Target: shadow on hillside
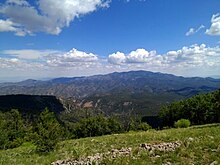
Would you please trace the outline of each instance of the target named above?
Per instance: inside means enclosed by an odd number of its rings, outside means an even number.
[[[57,114],[65,110],[63,106],[58,99],[54,96],[49,96],[31,95],[6,95],[4,96],[0,96],[0,111],[6,112],[12,109],[17,109],[23,114],[33,115],[37,115],[45,109],[46,107],[51,111],[55,112]]]

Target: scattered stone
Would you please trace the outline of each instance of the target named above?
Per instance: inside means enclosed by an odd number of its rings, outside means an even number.
[[[82,158],[75,160],[59,160],[51,163],[51,165],[88,165],[97,164],[97,165],[101,163],[101,161],[105,158],[116,159],[114,158],[125,156],[129,156],[131,152],[132,149],[130,148],[123,148],[119,150],[117,149],[112,149],[112,151],[111,152],[101,153],[97,153],[93,156],[87,156],[86,158]]]
[[[190,137],[187,139],[192,142],[193,140],[194,142],[194,138]]]
[[[168,162],[165,163],[165,164],[162,165],[172,165],[172,163]]]
[[[141,145],[140,147],[150,152],[152,151],[159,150],[157,151],[162,151],[166,152],[175,151],[175,149],[180,147],[181,145],[182,144],[178,141],[174,142],[165,143],[155,144],[141,144]]]
[[[130,156],[131,154],[132,148],[123,148],[119,150],[117,149],[113,149],[110,151],[103,153],[96,153],[95,155],[91,156],[84,157],[77,159],[59,160],[56,161],[51,163],[51,165],[90,165],[94,164],[96,165],[100,164],[102,160],[107,159],[114,159],[120,157],[126,156]],[[155,156],[155,158],[160,158],[160,155],[155,155],[155,151],[154,153],[155,150],[167,152],[174,151],[181,146],[181,142],[177,141],[175,142],[164,143],[156,144],[141,144],[140,147],[142,149],[149,151],[150,154],[151,152],[153,156]],[[209,165],[214,165],[218,163],[216,161]],[[171,164],[170,162],[166,162],[166,165],[170,165]],[[136,159],[134,156],[133,159]]]
[[[212,136],[207,136],[211,139],[214,139],[214,137]]]
[[[219,163],[217,161],[213,161],[210,165],[217,165]]]

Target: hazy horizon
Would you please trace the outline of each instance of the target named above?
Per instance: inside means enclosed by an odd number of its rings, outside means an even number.
[[[22,77],[4,78],[0,79],[0,83],[13,83],[29,80],[33,80],[46,81],[58,78],[68,78],[83,77],[87,77],[101,75],[105,75],[113,73],[114,73],[116,72],[108,72],[110,73],[96,74],[86,75],[70,76],[51,77],[23,77],[22,79]],[[208,78],[208,77],[216,79],[220,79],[220,75],[204,76],[205,77],[199,76],[186,76],[173,74],[171,75],[184,77],[188,78],[195,77]],[[134,71],[144,71],[151,72],[153,71],[141,70],[132,70],[128,71],[120,71],[116,73],[119,73]],[[156,72],[152,72],[155,73],[169,74],[171,73]]]
[[[0,0],[0,82],[13,81],[19,81],[27,79],[40,79],[60,77],[68,77],[85,76],[137,70],[144,70],[167,73],[187,77],[220,77],[220,12],[219,8],[220,4],[219,0],[207,1],[195,0],[189,1],[181,0],[177,1],[173,0],[169,1],[161,0],[148,1],[144,0],[98,0],[94,1],[86,0],[82,1],[78,0],[38,0],[34,1],[26,0]]]

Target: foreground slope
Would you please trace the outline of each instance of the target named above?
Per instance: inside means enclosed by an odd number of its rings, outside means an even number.
[[[111,154],[112,149],[131,148],[131,152],[128,156],[124,156],[112,158],[107,158],[102,160],[102,163],[111,164],[186,164],[184,165],[193,164],[220,164],[220,124],[213,124],[211,125],[206,125],[181,129],[171,129],[160,131],[138,132],[131,132],[124,134],[110,135],[106,136],[72,140],[61,142],[56,150],[51,153],[43,155],[38,155],[35,151],[35,147],[31,144],[28,143],[18,148],[4,151],[0,151],[0,164],[49,164],[57,160],[64,160],[71,159],[72,161],[78,158],[79,159],[83,157],[93,156],[98,153],[105,153],[109,151]],[[151,144],[161,144],[164,142],[175,142],[177,141],[181,143],[180,147],[172,151],[148,151],[140,148],[140,145],[144,143]]]

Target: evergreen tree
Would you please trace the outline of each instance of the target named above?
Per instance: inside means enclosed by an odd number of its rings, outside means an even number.
[[[18,110],[12,109],[11,111],[4,113],[0,113],[0,129],[1,133],[0,138],[0,149],[4,149],[13,148],[20,146],[24,141],[24,137],[26,136],[27,130],[23,119],[21,115]]]
[[[159,114],[159,116],[162,120],[163,124],[163,126],[173,126],[175,122],[183,118],[184,119],[189,119],[193,126],[194,125],[202,124],[215,123],[219,123],[220,121],[220,90],[214,92],[206,94],[201,94],[185,100],[172,103],[163,107],[162,108]]]
[[[50,111],[46,108],[39,116],[35,127],[36,137],[35,142],[37,146],[37,151],[42,152],[48,152],[54,149],[56,146],[58,142],[61,137],[62,133],[62,128],[53,112],[48,112]]]

